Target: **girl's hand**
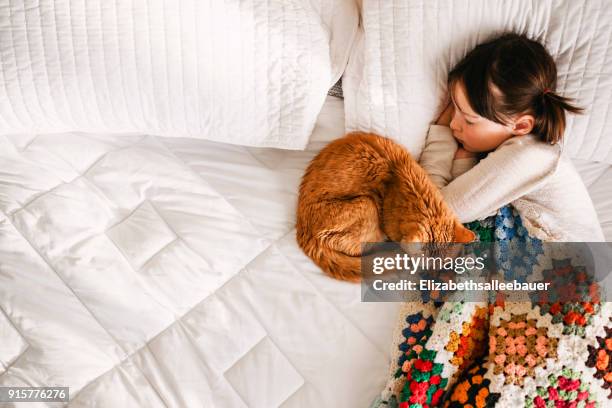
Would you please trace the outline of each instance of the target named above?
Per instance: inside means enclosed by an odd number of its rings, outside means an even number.
[[[476,153],[470,152],[466,150],[462,147],[459,147],[456,152],[454,158],[455,159],[471,158],[476,157]]]
[[[438,125],[449,126],[454,114],[454,108],[453,103],[449,101],[446,107],[442,112],[436,121],[437,126]]]

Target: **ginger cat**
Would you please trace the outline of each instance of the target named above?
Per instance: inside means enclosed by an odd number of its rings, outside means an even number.
[[[359,281],[361,273],[361,244],[367,242],[381,242],[387,238],[397,242],[471,242],[475,237],[474,233],[463,226],[445,203],[440,192],[406,149],[390,139],[373,134],[361,133],[351,133],[327,145],[312,161],[306,170],[300,186],[297,213],[297,240],[301,248],[324,272],[340,280]]]

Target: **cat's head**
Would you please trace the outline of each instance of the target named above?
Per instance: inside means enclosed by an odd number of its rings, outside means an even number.
[[[435,222],[417,223],[411,223],[410,227],[403,236],[402,243],[469,243],[474,241],[476,237],[475,233],[462,225],[454,216],[448,215],[436,219]]]
[[[402,240],[402,246],[406,252],[413,256],[417,256],[421,254],[427,254],[428,256],[455,257],[462,251],[463,245],[474,241],[476,237],[474,232],[466,228],[453,216],[443,220],[439,220],[434,224],[428,224],[426,228],[422,225],[416,225],[406,234]]]

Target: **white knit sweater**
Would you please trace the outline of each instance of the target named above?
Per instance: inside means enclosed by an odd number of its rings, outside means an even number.
[[[519,214],[530,235],[545,241],[584,242],[605,241],[604,236],[591,199],[579,175],[570,160],[559,145],[545,144],[532,135],[510,138],[478,163],[473,159],[452,160],[458,146],[449,127],[437,125],[431,125],[420,163],[443,193],[446,201],[463,223],[481,219],[494,214],[502,206],[512,204]]]

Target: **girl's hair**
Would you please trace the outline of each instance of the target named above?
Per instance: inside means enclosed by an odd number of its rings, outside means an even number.
[[[472,109],[481,116],[501,124],[507,124],[510,117],[519,114],[532,114],[536,120],[532,132],[542,140],[554,144],[562,140],[566,124],[565,112],[582,113],[583,109],[571,103],[571,99],[556,94],[557,72],[555,62],[543,45],[522,35],[514,34],[505,34],[500,37],[479,45],[465,56],[449,73],[448,83],[451,93],[456,82],[462,83]]]

